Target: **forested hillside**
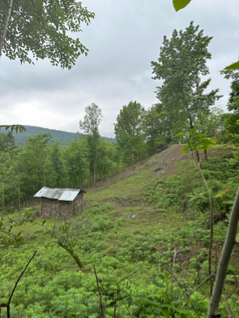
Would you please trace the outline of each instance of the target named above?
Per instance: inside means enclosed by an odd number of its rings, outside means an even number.
[[[26,131],[25,131],[21,133],[16,133],[14,130],[13,134],[15,141],[18,146],[23,147],[25,144],[29,136],[33,137],[39,133],[49,133],[51,134],[53,138],[52,142],[59,142],[60,147],[67,146],[69,142],[74,140],[74,137],[77,137],[78,135],[82,135],[84,134],[76,133],[72,133],[59,130],[50,129],[39,127],[25,125]],[[113,138],[102,137],[105,141],[114,142],[115,142],[115,139]],[[4,132],[4,129],[0,130],[2,132]]]

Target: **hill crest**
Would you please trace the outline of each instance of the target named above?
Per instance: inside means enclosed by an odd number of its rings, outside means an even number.
[[[59,142],[61,147],[66,146],[67,146],[70,141],[73,141],[75,136],[82,135],[82,136],[85,134],[77,133],[73,133],[60,130],[58,130],[46,128],[41,127],[24,125],[25,129],[26,127],[26,132],[19,133],[13,132],[14,137],[16,142],[19,146],[23,147],[26,141],[29,136],[34,136],[39,133],[51,133],[52,137],[55,142]],[[101,137],[103,139],[112,143],[115,143],[115,138]]]

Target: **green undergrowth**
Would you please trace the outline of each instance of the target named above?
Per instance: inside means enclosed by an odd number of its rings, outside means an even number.
[[[130,178],[118,181],[112,187],[86,193],[84,210],[78,215],[66,220],[48,219],[45,224],[39,217],[21,227],[22,234],[25,240],[22,246],[1,246],[0,259],[0,303],[6,302],[17,279],[35,250],[37,253],[20,282],[12,299],[11,318],[32,317],[36,318],[47,317],[85,317],[96,318],[100,317],[100,298],[97,282],[101,291],[104,316],[108,318],[113,317],[165,317],[188,318],[205,317],[209,301],[209,284],[207,280],[200,288],[196,288],[208,277],[208,252],[210,239],[208,202],[198,168],[192,161],[182,161],[177,165],[175,174],[167,177],[152,175],[152,170],[138,170]],[[212,195],[215,200],[215,212],[221,214],[230,203],[236,182],[234,177],[238,168],[237,164],[227,164],[226,158],[209,158],[202,168],[208,181],[215,180]],[[239,316],[238,293],[236,289],[239,268],[238,247],[236,247],[232,256],[224,291],[224,297],[230,296],[227,301],[235,317]],[[223,220],[214,224],[213,271],[217,266],[227,230],[227,222]],[[81,271],[70,255],[57,244],[57,240],[50,235],[54,224],[56,229],[68,229],[64,232],[58,231],[62,236],[67,235],[68,242],[80,259],[84,266]],[[228,304],[224,301],[219,309],[222,317],[228,316]],[[226,196],[218,195],[226,187]],[[2,318],[6,318],[6,311],[2,308]],[[98,281],[95,276],[94,264],[96,268]],[[40,209],[36,206],[34,212]]]
[[[30,235],[26,235],[26,240],[24,245],[20,247],[11,246],[1,251],[1,264],[0,285],[1,302],[6,302],[17,278],[36,249],[37,254],[18,286],[12,301],[12,317],[99,317],[99,294],[93,268],[95,263],[105,311],[105,317],[113,317],[115,300],[120,286],[120,294],[117,306],[118,317],[130,317],[125,304],[134,317],[154,317],[158,315],[162,317],[197,317],[192,306],[196,307],[198,312],[205,316],[208,304],[207,289],[205,285],[192,294],[189,301],[185,299],[184,289],[192,292],[197,285],[208,276],[208,263],[207,259],[209,240],[209,230],[204,229],[208,222],[208,215],[198,212],[196,216],[187,212],[183,215],[173,211],[167,214],[149,207],[143,208],[115,208],[108,203],[102,205],[96,204],[91,208],[85,210],[80,216],[72,218],[70,222],[75,224],[70,233],[70,241],[75,243],[74,249],[85,266],[81,272],[72,258],[61,248],[56,243],[44,229],[34,224]],[[237,311],[237,296],[233,295],[229,301],[232,308]],[[219,229],[217,235],[222,231],[226,233],[226,226],[221,224],[214,227]],[[51,228],[55,220],[48,220],[44,225]],[[231,291],[231,282],[229,282],[226,293]],[[221,311],[226,313],[226,307],[224,303]],[[235,268],[231,265],[232,274],[236,272]],[[41,224],[41,218],[34,221]],[[29,225],[25,225],[24,234]],[[132,219],[132,214],[137,216]],[[3,312],[3,318],[7,314]],[[130,275],[130,277],[120,281]]]

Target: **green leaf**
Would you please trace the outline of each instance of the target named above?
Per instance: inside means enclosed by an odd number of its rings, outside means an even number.
[[[5,128],[6,131],[7,129],[8,131],[9,127],[12,133],[15,129],[16,133],[19,131],[19,132],[23,132],[27,130],[26,129],[24,126],[20,125],[0,125],[0,128]]]
[[[152,284],[157,286],[161,288],[166,286],[161,282],[159,282],[155,280],[154,281],[153,279]]]
[[[236,62],[226,67],[225,66],[225,70],[230,70],[239,69],[239,61],[237,62]]]
[[[190,314],[190,310],[183,307],[177,307],[173,308],[176,309],[174,310],[181,314]]]
[[[182,313],[180,314],[180,318],[188,318],[189,316]]]
[[[173,0],[173,4],[176,11],[180,11],[178,10],[182,9],[188,5],[188,3],[192,0]]]
[[[163,306],[165,307],[161,308],[161,312],[162,312],[164,316],[168,318],[169,316],[169,309],[170,311],[169,307]]]

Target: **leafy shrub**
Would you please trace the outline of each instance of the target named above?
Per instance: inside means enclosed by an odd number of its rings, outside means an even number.
[[[93,214],[99,214],[103,212],[111,211],[112,210],[112,206],[108,203],[105,204],[101,206],[97,205],[96,205],[91,208],[90,211]]]
[[[205,178],[209,180],[214,179],[220,181],[224,183],[229,179],[235,177],[235,174],[239,168],[239,162],[231,161],[227,159],[221,160],[217,158],[212,158],[202,163],[202,167]]]
[[[92,227],[92,231],[94,232],[99,231],[104,232],[109,230],[113,225],[112,221],[108,219],[101,219],[98,221],[93,223]]]
[[[29,235],[29,239],[32,240],[36,238],[38,236],[34,233],[32,233]]]
[[[194,161],[187,160],[178,163],[177,172],[176,174],[167,178],[167,180],[163,180],[162,178],[158,178],[153,181],[146,194],[149,203],[155,205],[155,207],[163,209],[166,211],[169,207],[181,210],[185,209],[184,206],[187,203],[189,194],[192,190],[196,188],[203,183],[200,178],[199,173]]]

